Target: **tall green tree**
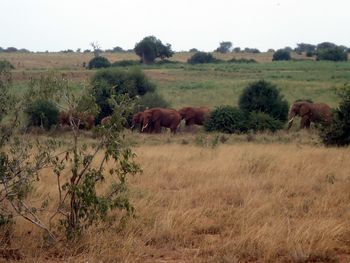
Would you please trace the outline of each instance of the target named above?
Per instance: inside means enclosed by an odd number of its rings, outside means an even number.
[[[163,59],[171,57],[174,53],[171,49],[171,45],[167,43],[165,46],[159,39],[158,39],[154,36],[148,36],[138,43],[136,43],[134,50],[137,55],[140,56],[141,59],[144,64],[150,64],[154,63],[155,59],[158,58]]]

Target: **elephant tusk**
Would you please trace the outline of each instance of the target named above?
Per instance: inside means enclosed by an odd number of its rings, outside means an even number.
[[[133,125],[129,128],[132,130],[134,129],[135,125]]]
[[[288,123],[290,123],[288,124],[292,123],[295,117],[292,117],[289,121]]]
[[[145,128],[146,129],[148,125],[148,123],[146,123],[142,128],[141,132],[142,130],[143,132]]]

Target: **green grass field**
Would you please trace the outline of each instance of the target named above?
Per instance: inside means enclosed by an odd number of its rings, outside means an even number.
[[[214,107],[220,105],[237,105],[238,99],[243,88],[247,86],[250,82],[262,79],[273,82],[280,89],[282,93],[290,103],[297,99],[306,98],[311,99],[316,102],[325,102],[334,107],[339,103],[335,90],[350,81],[350,62],[322,62],[311,60],[280,62],[268,62],[269,54],[259,54],[246,57],[256,59],[259,63],[248,64],[240,63],[226,63],[195,65],[186,64],[186,54],[181,53],[176,55],[171,59],[180,63],[141,67],[149,78],[156,84],[159,92],[171,103],[172,107],[177,108],[184,106],[205,106]],[[52,59],[50,55],[38,54],[28,54],[29,59],[20,54],[19,58],[14,55],[6,57],[0,57],[0,59],[7,58],[16,65],[16,61],[20,59],[31,62],[19,67],[14,71],[15,91],[21,93],[30,77],[36,77],[49,71],[54,71],[76,82],[88,81],[95,72],[74,66],[82,61],[91,58],[83,53],[80,58],[77,54],[53,55]],[[125,53],[120,59],[116,54],[110,57],[111,61],[115,61],[123,59],[135,59],[135,56],[126,57]],[[57,61],[66,67],[57,68],[53,62],[57,57],[61,58]],[[220,59],[229,59],[233,56],[230,54]]]

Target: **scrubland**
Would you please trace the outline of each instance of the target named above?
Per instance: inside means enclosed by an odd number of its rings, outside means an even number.
[[[296,144],[243,142],[231,144],[220,143],[214,147],[205,145],[183,144],[171,141],[173,136],[163,134],[164,144],[139,144],[134,147],[138,161],[143,169],[143,173],[134,177],[129,180],[131,198],[136,210],[135,217],[124,222],[122,227],[118,219],[121,215],[116,212],[108,217],[107,221],[93,227],[86,232],[79,242],[64,242],[57,245],[41,242],[42,234],[39,230],[19,220],[15,233],[14,244],[29,262],[61,261],[74,262],[338,262],[349,262],[350,245],[350,213],[349,206],[350,168],[349,149],[328,148],[303,144]],[[45,198],[56,195],[55,177],[46,173],[38,184],[33,198],[34,202],[40,202]],[[140,139],[147,140],[151,135],[142,135]]]

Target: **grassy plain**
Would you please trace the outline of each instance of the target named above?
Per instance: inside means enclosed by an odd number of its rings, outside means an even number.
[[[119,212],[110,213],[107,221],[93,227],[77,242],[60,242],[53,246],[45,243],[39,230],[19,219],[11,246],[19,249],[26,262],[344,262],[350,262],[350,194],[350,165],[349,148],[323,148],[315,131],[294,131],[289,133],[234,135],[209,134],[198,131],[194,133],[151,135],[126,133],[144,172],[130,179],[131,199],[136,209],[135,218],[128,220],[123,228],[118,224]],[[175,108],[191,105],[206,105],[212,107],[225,104],[236,105],[242,89],[251,81],[262,79],[271,81],[278,86],[289,102],[299,98],[307,98],[337,106],[338,99],[333,91],[350,81],[350,62],[339,63],[308,61],[271,62],[272,54],[264,53],[256,55],[241,55],[258,60],[259,64],[231,64],[225,63],[192,66],[183,63],[143,67],[144,71],[157,85],[159,91]],[[88,81],[94,71],[83,69],[81,65],[92,57],[85,54],[0,54],[0,59],[8,58],[17,68],[14,72],[15,92],[22,93],[30,76],[43,74],[53,69],[75,82]],[[53,200],[57,193],[55,177],[45,174],[38,183],[31,198],[39,204],[48,197]],[[137,59],[133,54],[125,54],[131,57],[121,57],[117,54],[106,54],[110,60]],[[188,52],[174,55],[173,60],[184,62],[189,56]],[[94,140],[87,135],[86,141]],[[225,59],[229,59],[234,55],[230,54]]]
[[[162,135],[163,144],[154,145],[142,144],[135,148],[140,163],[145,172],[130,179],[131,198],[136,210],[135,218],[129,220],[123,229],[118,223],[119,213],[112,213],[105,222],[90,229],[82,238],[80,242],[64,242],[46,248],[45,243],[32,242],[41,239],[41,232],[24,222],[19,221],[13,245],[24,253],[28,262],[221,262],[348,262],[350,231],[349,213],[350,161],[347,149],[331,149],[304,145],[271,143],[267,145],[256,143],[237,143],[233,145],[220,144],[214,148],[196,145],[184,145],[166,142],[173,139],[168,135]],[[38,184],[33,199],[38,202],[47,197],[53,198],[57,193],[54,176],[47,174]],[[147,135],[141,135],[147,141]]]

